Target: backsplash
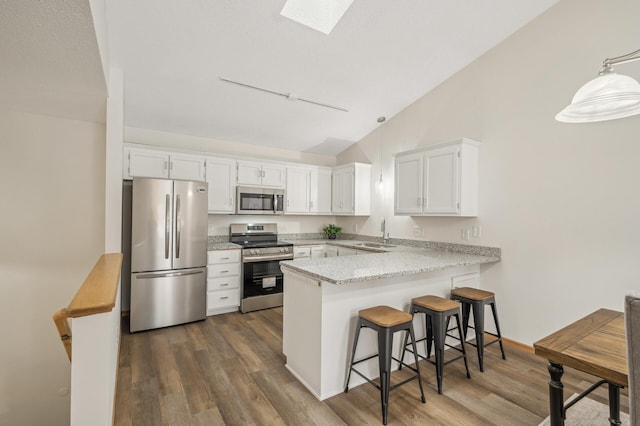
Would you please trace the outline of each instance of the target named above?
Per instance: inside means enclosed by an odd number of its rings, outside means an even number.
[[[405,239],[394,238],[390,238],[387,243],[395,245],[400,245],[421,248],[426,248],[444,251],[487,256],[501,257],[501,249],[496,247],[491,247],[430,241]],[[381,237],[377,237],[355,234],[341,233],[336,240],[330,240],[322,233],[298,233],[288,234],[282,233],[277,236],[281,240],[287,241],[306,240],[326,240],[327,242],[345,240],[355,240],[382,243],[383,241]],[[208,243],[212,244],[229,242],[229,235],[217,235],[215,236],[208,236]]]

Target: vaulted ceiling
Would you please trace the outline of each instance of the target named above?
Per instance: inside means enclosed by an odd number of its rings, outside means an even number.
[[[125,81],[125,126],[330,155],[335,155],[376,128],[379,115],[390,118],[556,3],[558,0],[400,0],[356,0],[328,36],[279,15],[286,0],[207,0],[185,1],[153,0],[105,0],[109,65],[123,69]],[[34,101],[34,106],[58,102],[58,110],[70,103],[67,115],[77,114],[84,120],[97,113],[88,104],[106,95],[95,34],[91,35],[91,16],[87,0],[6,0],[0,12],[0,89],[0,104],[26,104]],[[286,97],[221,81],[222,77],[292,96]],[[302,99],[339,107],[347,112],[306,102]]]

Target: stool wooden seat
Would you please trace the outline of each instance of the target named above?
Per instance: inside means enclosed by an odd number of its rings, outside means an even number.
[[[466,336],[468,328],[475,328],[476,343],[467,343],[476,347],[480,371],[484,372],[484,347],[497,342],[499,343],[500,348],[503,360],[506,360],[499,324],[495,299],[495,293],[470,287],[455,288],[451,292],[451,299],[459,301],[462,305],[464,335]],[[491,308],[496,329],[496,333],[486,331],[484,325],[484,306],[488,304]],[[485,343],[484,338],[485,333],[495,337],[496,339],[489,342]],[[470,311],[473,311],[474,326],[470,327],[469,324]]]
[[[389,392],[397,387],[417,378],[420,390],[422,403],[426,402],[423,390],[417,357],[415,359],[416,365],[415,369],[401,360],[392,356],[393,334],[397,331],[404,331],[411,337],[414,353],[416,353],[415,338],[412,321],[412,315],[402,311],[386,306],[377,306],[359,311],[358,324],[354,338],[350,364],[345,385],[345,393],[348,392],[351,373],[353,371],[381,391],[381,403],[383,424],[387,425]],[[354,359],[360,332],[363,327],[370,328],[377,332],[378,340],[378,353],[356,361]],[[379,357],[379,385],[355,369],[355,365],[375,357]],[[392,359],[414,371],[417,374],[391,387],[390,383],[391,363]]]
[[[413,315],[420,313],[425,314],[425,323],[426,337],[416,340],[416,344],[422,341],[426,341],[426,357],[419,354],[417,356],[430,362],[436,366],[437,388],[440,395],[442,392],[443,371],[444,365],[462,358],[464,361],[467,377],[471,378],[468,366],[466,355],[464,336],[461,328],[460,311],[460,303],[456,301],[432,295],[427,295],[412,299],[410,311]],[[461,353],[461,355],[444,363],[444,354],[445,346],[453,349]],[[446,344],[446,337],[450,337],[460,341],[460,349],[452,345]],[[449,331],[449,324],[451,316],[456,319],[456,327]],[[407,351],[407,340],[405,337],[401,359],[404,359],[405,351]],[[432,344],[434,348],[435,361],[430,360]],[[457,330],[457,336],[448,332]]]
[[[410,314],[387,306],[376,306],[376,307],[364,309],[359,311],[359,317],[367,320],[381,327],[391,327],[411,321],[412,318]]]

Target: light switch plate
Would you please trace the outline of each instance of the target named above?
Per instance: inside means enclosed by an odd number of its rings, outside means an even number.
[[[476,238],[480,238],[481,236],[481,226],[479,225],[475,225],[473,228],[473,237]]]

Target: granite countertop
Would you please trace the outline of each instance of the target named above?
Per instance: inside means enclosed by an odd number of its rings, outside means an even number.
[[[456,252],[425,248],[402,246],[388,248],[378,249],[378,253],[366,255],[337,257],[314,259],[302,259],[280,262],[282,269],[301,273],[316,279],[336,284],[347,284],[347,283],[408,275],[476,264],[494,263],[500,261],[500,256],[495,254],[485,255]],[[324,243],[340,245],[362,249],[358,241],[325,241]]]
[[[243,248],[239,245],[234,243],[226,242],[222,242],[218,243],[208,243],[207,247],[208,251],[219,250],[226,250],[239,249]]]

